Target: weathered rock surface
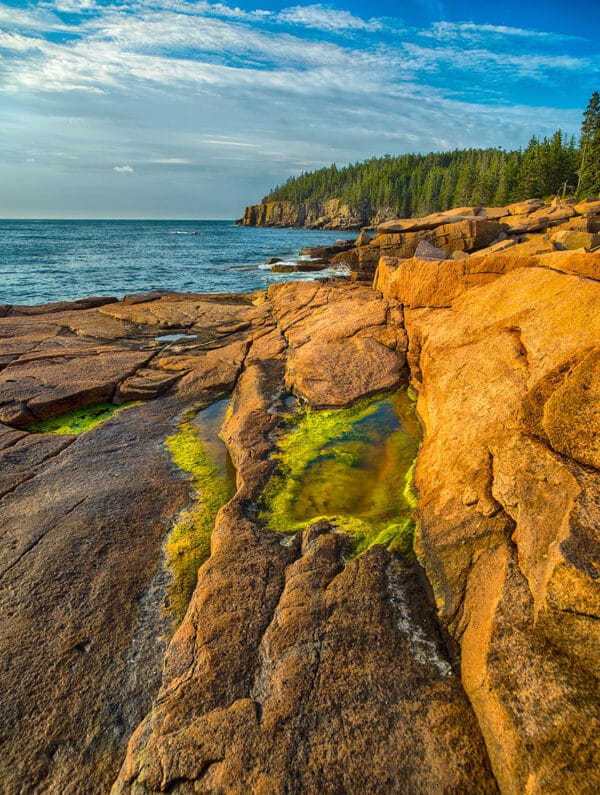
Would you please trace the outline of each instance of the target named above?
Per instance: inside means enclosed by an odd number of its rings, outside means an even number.
[[[405,791],[427,793],[449,789],[464,792],[496,792],[472,716],[437,635],[431,614],[421,614],[421,589],[411,565],[379,548],[344,566],[345,538],[324,524],[313,526],[284,547],[256,539],[256,530],[242,525],[215,549],[210,562],[203,572],[187,620],[186,634],[176,638],[177,658],[190,660],[186,667],[169,665],[157,707],[132,738],[129,754],[113,792],[160,791],[184,792],[192,787],[208,792],[271,792],[312,793]],[[223,635],[233,657],[225,669],[216,662],[224,654]],[[239,610],[256,618],[241,635]]]
[[[486,739],[495,774],[503,793],[592,793],[598,789],[600,748],[597,738],[600,711],[597,657],[600,615],[598,509],[600,478],[598,471],[597,397],[600,287],[596,281],[540,267],[518,268],[485,286],[465,291],[446,309],[404,309],[412,348],[408,356],[419,392],[419,410],[426,434],[417,469],[420,523],[419,556],[435,589],[438,610],[461,645],[463,680]]]
[[[107,793],[116,776],[129,736],[148,708],[159,687],[160,673],[172,622],[162,608],[170,578],[163,561],[163,541],[176,515],[189,500],[189,486],[174,470],[163,444],[184,408],[214,398],[225,388],[232,388],[242,363],[232,358],[227,384],[223,375],[229,349],[233,358],[241,343],[222,346],[240,335],[234,328],[228,336],[211,329],[208,345],[222,344],[220,369],[198,360],[183,372],[181,396],[172,392],[161,399],[126,410],[81,437],[35,434],[0,425],[0,501],[2,548],[0,558],[1,656],[0,778],[4,792]],[[109,383],[108,398],[121,383],[121,397],[135,387],[138,398],[152,396],[174,382],[173,373],[145,367],[149,356],[156,362],[166,346],[155,344],[147,328],[108,318],[96,308],[0,318],[0,333],[16,352],[22,338],[24,351],[0,372],[4,385],[26,405],[38,406],[42,398],[46,416],[62,412],[67,390],[70,406],[90,403],[90,394],[78,386],[82,378]],[[255,310],[248,298],[230,299],[219,313],[219,299],[208,299],[221,326],[231,319],[230,307],[235,304],[252,336]],[[177,300],[161,303],[169,320],[175,313]],[[37,338],[34,354],[28,343]]]
[[[377,227],[377,236],[370,241],[360,237],[353,246],[346,246],[336,253],[332,250],[328,256],[332,264],[350,266],[354,280],[371,281],[381,257],[394,257],[398,259],[427,258],[421,255],[420,246],[431,246],[460,261],[473,253],[493,254],[513,246],[520,246],[519,254],[533,254],[557,250],[594,250],[599,245],[600,214],[595,212],[594,200],[576,205],[571,201],[555,200],[550,204],[534,199],[504,207],[463,207],[419,218],[388,220]]]
[[[0,779],[6,792],[106,793],[160,792],[419,793],[596,793],[600,787],[598,626],[600,613],[599,471],[600,254],[548,250],[542,236],[493,251],[465,252],[462,259],[381,258],[376,292],[357,284],[286,284],[252,296],[136,296],[125,301],[25,311],[5,307],[0,322],[0,375],[4,389],[0,420],[0,602],[3,616],[1,636]],[[403,382],[410,370],[426,435],[415,474],[419,495],[418,555],[433,589],[434,603],[418,564],[378,546],[350,562],[347,538],[324,521],[288,537],[266,529],[256,519],[256,502],[273,468],[274,439],[290,391],[313,406],[337,407]],[[218,513],[208,562],[204,564],[186,616],[175,634],[163,607],[169,581],[162,546],[177,514],[194,498],[184,477],[175,471],[163,443],[184,411],[234,390],[223,434],[236,469],[237,493]],[[31,434],[23,427],[36,411],[50,417],[68,406],[86,406],[97,389],[111,400],[144,399],[83,436]],[[416,233],[415,245],[440,230],[498,222],[482,215]],[[377,239],[354,250],[378,250]]]
[[[484,750],[413,565],[380,547],[347,565],[348,540],[325,522],[287,539],[260,528],[243,513],[244,506],[257,498],[269,472],[269,436],[285,366],[285,338],[291,348],[301,349],[311,334],[308,320],[313,313],[316,337],[345,339],[367,328],[348,317],[352,292],[357,295],[358,307],[372,310],[371,324],[385,323],[384,305],[364,288],[336,288],[303,284],[270,289],[280,331],[254,342],[234,394],[233,411],[224,431],[238,469],[238,494],[220,513],[213,536],[212,555],[202,571],[189,611],[169,650],[161,691],[155,707],[134,735],[114,793],[202,790],[208,792],[386,792],[404,789],[423,794],[447,787],[466,792],[496,792]],[[323,333],[335,319],[331,313],[342,316],[334,332]],[[341,404],[354,394],[352,383],[347,394],[338,398]]]
[[[380,298],[367,288],[352,286],[297,284],[292,287],[285,285],[271,286],[268,294],[273,306],[274,316],[289,345],[287,362],[286,387],[309,401],[312,405],[321,407],[345,405],[365,395],[398,386],[406,372],[406,336],[403,330],[401,313],[395,302]]]
[[[546,250],[546,245],[537,241],[531,241],[490,253],[486,251],[477,252],[464,260],[434,260],[417,258],[401,259],[382,257],[379,262],[374,281],[374,288],[387,297],[399,301],[403,306],[412,308],[427,307],[443,308],[450,307],[455,299],[467,290],[493,282],[501,276],[519,268],[530,267],[543,267],[600,281],[600,253],[584,253],[567,251]]]

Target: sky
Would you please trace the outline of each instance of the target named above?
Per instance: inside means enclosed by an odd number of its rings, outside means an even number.
[[[548,135],[558,128],[577,136],[583,111],[592,92],[600,88],[597,0],[476,0],[351,0],[293,5],[293,0],[241,0],[237,3],[178,0],[49,0],[0,3],[0,218],[234,218],[290,176],[336,162],[339,166],[378,155],[495,146],[511,149],[525,146],[532,135]]]

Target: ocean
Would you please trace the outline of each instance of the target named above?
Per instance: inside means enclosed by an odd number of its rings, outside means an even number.
[[[275,274],[264,264],[268,258],[278,257],[285,261],[297,261],[301,248],[329,244],[343,237],[352,238],[352,233],[328,232],[299,229],[281,229],[237,227],[230,221],[174,221],[0,220],[0,304],[34,304],[77,299],[95,295],[122,297],[127,294],[157,290],[205,293],[250,292],[281,281],[307,280],[329,275],[331,271],[316,273]]]

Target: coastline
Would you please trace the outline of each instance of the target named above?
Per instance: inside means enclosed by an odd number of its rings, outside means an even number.
[[[16,788],[25,778],[51,790],[92,786],[117,793],[201,785],[210,769],[222,788],[234,789],[241,776],[249,785],[319,791],[333,779],[377,793],[383,780],[399,789],[414,774],[430,792],[442,785],[473,793],[521,790],[533,777],[563,791],[595,787],[598,771],[598,695],[595,689],[597,619],[591,618],[596,586],[590,572],[600,467],[591,419],[598,405],[600,253],[556,248],[538,240],[480,249],[456,259],[427,240],[411,255],[378,262],[376,291],[367,282],[288,282],[250,293],[133,295],[124,300],[95,298],[49,307],[20,307],[1,316],[0,425],[3,599],[8,617],[2,642],[8,703],[0,721],[11,742],[0,762],[3,781]],[[358,555],[334,516],[318,516],[286,536],[260,518],[263,493],[275,472],[279,440],[295,414],[310,413],[316,434],[352,422],[351,406],[364,423],[364,400],[411,386],[424,435],[411,483],[415,539],[400,549],[392,533]],[[168,614],[171,577],[164,548],[173,528],[191,521],[204,496],[187,463],[194,434],[190,425],[199,407],[210,405],[231,395],[221,430],[234,469],[235,495],[218,508],[209,552],[179,628]],[[29,424],[105,402],[127,406],[82,433],[39,433]],[[461,216],[451,240],[472,240]],[[335,474],[337,489],[345,482],[344,453]],[[376,239],[417,233],[382,229]],[[448,218],[424,223],[443,230]],[[335,489],[323,482],[318,499]],[[430,749],[415,759],[414,747]]]

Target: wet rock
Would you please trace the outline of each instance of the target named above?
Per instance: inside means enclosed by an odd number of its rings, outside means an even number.
[[[302,261],[292,264],[276,264],[271,269],[273,273],[318,272],[326,269],[328,266],[327,262],[323,260],[313,260],[311,261]]]
[[[102,306],[112,303],[116,303],[118,299],[113,297],[97,296],[82,299],[75,301],[68,301],[49,303],[38,305],[4,305],[4,313],[0,315],[1,317],[16,316],[27,316],[46,315],[59,312],[83,310]]]
[[[310,256],[311,258],[322,259],[329,262],[335,256],[340,253],[348,251],[355,247],[355,242],[351,240],[341,240],[329,246],[323,246],[307,247],[301,250],[301,254]]]

